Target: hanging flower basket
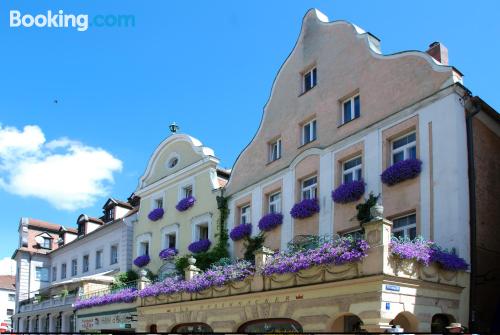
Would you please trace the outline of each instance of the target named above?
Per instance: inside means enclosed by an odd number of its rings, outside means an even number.
[[[207,239],[203,239],[192,243],[188,246],[189,251],[190,251],[193,253],[199,253],[207,251],[210,247],[211,243],[211,241]]]
[[[159,256],[162,260],[171,260],[178,254],[178,250],[175,248],[167,248],[160,251]]]
[[[193,196],[190,196],[180,200],[176,206],[176,209],[181,212],[185,211],[193,206],[196,200]]]
[[[300,219],[306,218],[311,216],[320,211],[320,209],[319,204],[317,199],[305,199],[300,202],[294,205],[291,210],[290,213],[293,218]]]
[[[242,239],[247,236],[250,236],[252,231],[252,225],[250,224],[241,224],[237,226],[236,226],[232,229],[230,233],[230,237],[233,241],[237,241]]]
[[[347,182],[342,184],[333,191],[332,192],[332,198],[335,203],[341,203],[343,204],[359,200],[363,195],[365,191],[365,184],[363,180],[355,180]]]
[[[415,178],[421,173],[422,167],[421,168],[422,162],[418,159],[405,159],[407,160],[400,161],[387,168],[381,175],[381,179],[384,184],[391,186],[406,180]]]
[[[263,231],[270,231],[272,230],[283,223],[283,215],[280,213],[269,213],[261,218],[258,225],[260,230]]]
[[[152,221],[156,221],[162,218],[164,214],[164,209],[162,208],[155,208],[157,209],[153,209],[148,215],[148,218]]]
[[[150,259],[149,255],[141,255],[143,256],[138,256],[134,261],[134,265],[136,265],[138,267],[143,267],[150,263]]]

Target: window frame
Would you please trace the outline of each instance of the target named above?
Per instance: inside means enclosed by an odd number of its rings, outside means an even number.
[[[164,204],[163,197],[157,197],[153,199],[153,209],[164,208]]]
[[[96,271],[98,269],[101,269],[103,266],[103,249],[98,249],[100,250],[96,250],[95,267]]]
[[[413,131],[408,132],[401,136],[395,138],[390,141],[391,159],[391,165],[395,163],[394,159],[394,155],[403,152],[403,159],[401,160],[405,160],[411,158],[410,149],[415,148],[415,158],[417,158],[417,135],[415,130],[411,130]],[[414,141],[405,144],[395,149],[394,150],[394,146],[395,142],[411,136],[411,135],[415,135],[415,137]]]
[[[316,199],[318,195],[318,179],[317,175],[315,175],[302,179],[301,182],[301,189],[300,187],[301,193],[301,200],[310,199]],[[306,182],[311,180],[315,178],[315,182],[313,184],[306,186],[305,185]],[[309,197],[305,197],[305,192],[309,192]],[[311,197],[312,193],[314,193],[314,197]]]
[[[149,255],[150,251],[150,242],[149,240],[145,240],[143,241],[139,241],[139,256]]]
[[[71,277],[74,277],[78,275],[78,260],[75,258],[71,260]]]
[[[306,93],[312,89],[317,86],[318,78],[318,71],[316,66],[314,66],[302,73],[302,94]],[[308,75],[310,77],[307,79]]]
[[[281,158],[282,156],[282,142],[281,137],[269,142],[269,153],[268,162],[273,162]]]
[[[314,141],[317,140],[317,119],[315,118],[302,124],[301,131],[301,145],[305,145]],[[309,135],[307,139],[306,138],[306,127],[309,127]]]
[[[50,280],[50,272],[49,268],[42,266],[36,266],[35,269],[35,280],[41,282],[49,282]],[[45,273],[45,277],[44,275]]]
[[[90,258],[89,254],[84,254],[82,257],[82,273],[85,273],[89,271],[90,265]]]
[[[363,162],[362,155],[359,155],[352,158],[345,160],[342,164],[342,183],[348,182],[346,180],[346,176],[348,175],[352,175],[352,179],[349,181],[358,181],[363,179]],[[357,159],[361,159],[360,160],[359,164],[356,165],[347,169],[346,168],[346,164],[347,164],[351,162],[357,160]],[[360,170],[359,175],[358,174],[358,170],[359,172]]]
[[[281,213],[282,211],[281,200],[281,190],[269,194],[268,197],[268,213]],[[272,200],[274,199],[272,198],[277,196],[279,198]],[[275,209],[273,211],[273,207],[274,205]]]
[[[415,230],[415,237],[417,237],[417,222],[416,213],[415,212],[396,217],[392,219],[393,224],[392,233],[396,237],[396,233],[403,232],[402,237],[411,239],[411,234],[410,230],[414,228]],[[409,224],[405,224],[404,226],[395,228],[394,224],[396,221],[405,219],[408,223],[410,217],[415,217],[414,222]]]
[[[67,277],[67,265],[66,263],[62,263],[61,266],[61,270],[60,277],[61,281],[62,279],[66,279]]]
[[[119,258],[118,256],[119,252],[119,246],[118,244],[114,244],[110,246],[110,265],[113,265],[118,264]]]
[[[251,204],[248,204],[241,206],[239,211],[240,216],[239,218],[240,220],[240,224],[247,224],[251,223]]]
[[[361,106],[360,95],[361,94],[357,93],[342,101],[341,106],[342,124],[345,124],[354,120],[360,117],[361,115]],[[349,110],[350,119],[346,120],[345,115],[345,105],[350,102],[350,112]],[[358,107],[359,105],[358,115],[356,115],[356,105],[355,101],[357,97],[358,101]]]
[[[48,250],[52,249],[52,238],[46,237],[42,237],[44,241],[43,242],[41,247],[45,249],[50,249]],[[46,245],[47,244],[49,245]]]
[[[57,280],[57,266],[52,266],[52,271],[51,275],[52,275],[51,281],[53,282]]]
[[[182,186],[182,194],[183,198],[186,198],[190,196],[194,196],[194,188],[192,184],[188,184],[184,186]],[[189,190],[190,192],[187,191]]]
[[[15,301],[16,297],[15,293],[9,293],[8,296],[8,301]]]
[[[209,223],[207,222],[202,222],[198,224],[197,223],[195,230],[196,228],[195,235],[195,240],[198,241],[199,241],[206,238],[207,239],[211,238],[210,237]],[[201,232],[203,228],[203,231],[206,231],[206,237],[201,238],[203,237],[202,236]],[[205,235],[204,233],[203,235]]]

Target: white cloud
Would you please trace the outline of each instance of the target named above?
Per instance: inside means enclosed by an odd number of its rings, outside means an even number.
[[[16,275],[16,262],[9,257],[5,257],[2,259],[0,259],[0,275]]]
[[[122,162],[103,149],[87,146],[79,142],[63,138],[47,142],[41,129],[37,126],[30,125],[21,130],[11,127],[4,127],[0,126],[0,188],[10,193],[23,196],[32,196],[46,200],[57,209],[74,210],[92,206],[98,198],[106,195],[109,191],[109,186],[114,182],[113,173],[121,171],[122,167]]]

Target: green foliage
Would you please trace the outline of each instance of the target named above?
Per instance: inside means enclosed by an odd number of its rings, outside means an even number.
[[[229,257],[224,257],[215,262],[211,264],[211,267],[221,266],[225,266],[230,265],[234,263]]]
[[[66,289],[63,289],[60,294],[62,298],[66,297],[69,293],[70,292]]]
[[[127,283],[133,282],[139,279],[139,278],[138,274],[134,271],[130,270],[129,271],[120,273],[114,278],[114,282],[111,285],[111,290],[115,290],[120,289],[126,287]]]
[[[180,275],[184,275],[184,269],[189,265],[188,261],[189,255],[184,255],[186,256],[177,257],[175,261],[175,266],[177,271]]]
[[[244,259],[253,263],[255,258],[254,256],[254,252],[262,247],[265,241],[265,236],[262,230],[259,234],[253,237],[245,237],[244,245],[245,247]]]
[[[370,212],[371,207],[373,207],[377,202],[380,196],[380,194],[376,196],[375,197],[371,191],[367,200],[366,198],[364,203],[361,203],[356,206],[357,212],[356,218],[360,223],[361,224],[371,221],[373,218]]]

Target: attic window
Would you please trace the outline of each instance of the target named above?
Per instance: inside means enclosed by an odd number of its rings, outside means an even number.
[[[175,167],[177,164],[179,159],[176,157],[171,158],[168,162],[168,167],[171,168]]]

